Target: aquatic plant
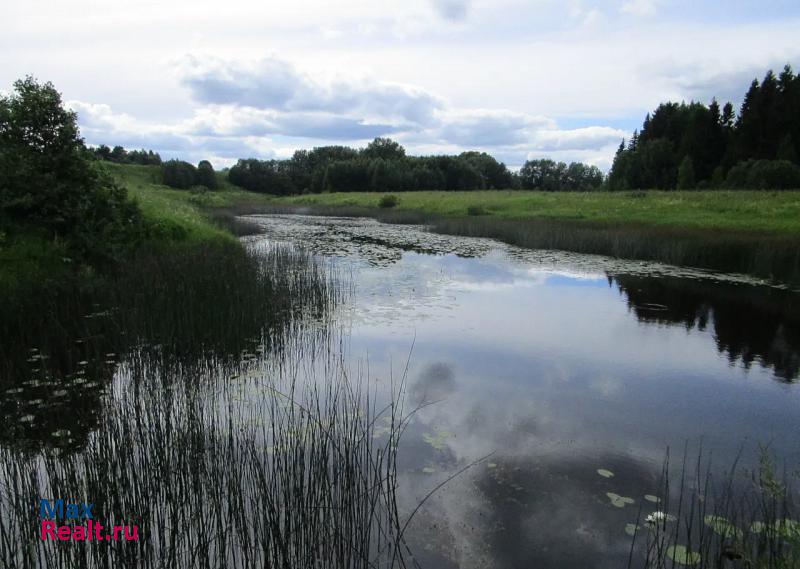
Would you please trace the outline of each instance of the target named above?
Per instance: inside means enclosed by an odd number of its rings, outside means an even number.
[[[394,398],[378,409],[375,394],[365,391],[341,369],[322,382],[292,380],[276,382],[267,375],[250,378],[244,386],[234,381],[216,386],[214,396],[209,398],[204,385],[194,386],[158,374],[160,367],[146,356],[130,365],[149,370],[147,377],[132,369],[125,375],[100,423],[83,448],[67,454],[56,448],[33,453],[7,448],[0,449],[0,565],[10,567],[281,567],[404,567],[403,529],[395,496],[397,469],[397,443],[405,425],[401,400]],[[94,502],[96,515],[104,525],[138,525],[139,541],[65,544],[39,539],[38,498],[62,497]],[[381,443],[372,435],[379,421],[390,429]]]
[[[718,480],[712,476],[711,460],[700,450],[694,464],[688,460],[688,451],[684,451],[683,462],[678,479],[673,481],[667,456],[662,473],[662,487],[659,510],[645,514],[644,504],[640,507],[639,516],[645,515],[644,526],[639,526],[639,519],[626,527],[626,532],[633,537],[629,567],[662,568],[680,566],[721,569],[731,567],[749,567],[763,569],[788,569],[800,566],[800,522],[796,521],[795,493],[791,486],[792,476],[786,472],[779,478],[767,448],[762,448],[759,467],[750,471],[740,470],[736,461],[723,479]],[[637,541],[642,550],[636,550]],[[636,551],[643,551],[640,558]]]

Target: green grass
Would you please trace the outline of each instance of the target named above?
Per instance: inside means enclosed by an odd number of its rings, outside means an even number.
[[[440,216],[466,216],[471,209],[499,219],[537,219],[569,221],[608,225],[649,225],[672,228],[742,231],[800,236],[800,192],[722,191],[667,192],[657,191],[609,193],[602,192],[590,193],[505,191],[479,191],[475,192],[410,192],[398,194],[399,202],[395,209],[420,212]],[[333,193],[276,198],[274,203],[331,207],[377,207],[382,194],[362,193]]]
[[[0,231],[0,291],[6,292],[31,282],[40,283],[53,278],[58,279],[69,271],[70,265],[64,245],[49,240],[43,232],[6,225],[7,231]]]
[[[137,202],[147,220],[157,225],[165,236],[174,235],[176,241],[183,241],[190,244],[234,239],[232,234],[215,223],[207,211],[211,209],[227,207],[236,204],[266,202],[265,197],[238,189],[228,183],[224,176],[219,176],[220,186],[219,190],[200,193],[186,190],[176,190],[161,184],[159,178],[160,171],[157,167],[104,163],[103,167],[112,175],[119,184],[127,188],[131,198]]]
[[[238,204],[263,203],[267,200],[262,196],[240,190],[229,184],[224,176],[220,175],[220,190],[202,193],[172,189],[160,184],[160,168],[151,166],[123,165],[105,162],[98,165],[112,175],[117,182],[128,189],[130,197],[138,203],[153,232],[148,247],[191,247],[204,244],[225,242],[238,243],[234,234],[213,219],[210,210]],[[60,243],[40,229],[27,225],[0,223],[0,291],[5,293],[47,282],[58,282],[78,273],[91,273],[93,268],[85,266],[77,267],[69,257],[64,243]]]

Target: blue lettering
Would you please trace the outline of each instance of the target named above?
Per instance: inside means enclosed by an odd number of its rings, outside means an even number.
[[[43,518],[50,518],[63,517],[63,500],[59,499],[55,501],[55,504],[51,504],[50,500],[44,499],[40,499],[40,516]]]

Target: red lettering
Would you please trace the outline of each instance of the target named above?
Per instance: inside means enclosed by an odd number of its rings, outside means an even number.
[[[128,532],[131,528],[131,527],[127,526],[125,526],[125,538],[128,540],[138,540],[138,525],[133,525],[132,528],[132,531]]]
[[[61,525],[57,531],[57,535],[60,540],[65,541],[69,540],[71,536],[71,527],[67,525]]]
[[[55,531],[56,525],[55,521],[47,520],[42,520],[41,529],[41,539],[43,540],[49,539],[55,540],[56,538]]]

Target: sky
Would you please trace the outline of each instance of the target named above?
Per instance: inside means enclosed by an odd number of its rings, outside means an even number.
[[[77,114],[85,142],[157,150],[164,158],[210,159],[217,168],[231,165],[239,158],[287,158],[295,150],[334,143],[360,147],[378,135],[400,140],[410,154],[457,153],[466,150],[485,150],[514,169],[535,158],[588,162],[608,170],[619,142],[640,126],[646,113],[666,100],[731,101],[738,106],[751,80],[790,62],[800,69],[800,3],[795,0],[728,1],[686,0],[327,0],[191,0],[116,0],[3,0],[4,29],[0,39],[0,89],[9,92],[14,81],[29,74],[54,84]]]

